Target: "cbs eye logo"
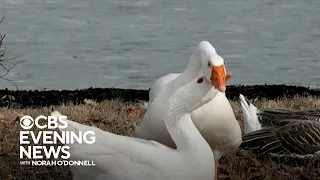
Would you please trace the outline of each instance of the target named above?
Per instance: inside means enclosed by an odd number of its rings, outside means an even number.
[[[32,117],[27,115],[25,116],[23,116],[20,120],[20,125],[23,129],[28,130],[32,128],[34,124],[34,121]]]

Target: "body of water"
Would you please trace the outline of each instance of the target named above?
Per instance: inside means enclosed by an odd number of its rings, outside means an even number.
[[[6,77],[15,81],[19,89],[73,89],[93,87],[110,87],[144,89],[148,89],[157,78],[172,72],[180,72],[184,70],[195,47],[203,40],[208,40],[225,60],[229,71],[233,72],[234,78],[230,79],[229,84],[290,84],[320,87],[320,1],[316,0],[303,1],[299,0],[285,0],[281,1],[271,0],[219,0],[215,1],[209,0],[196,1],[190,0],[183,1],[179,0],[0,0],[0,12],[5,18],[0,27],[0,32],[7,34],[5,41],[8,57],[24,55],[8,63],[18,63]],[[5,81],[0,81],[0,88],[13,88],[11,84]]]

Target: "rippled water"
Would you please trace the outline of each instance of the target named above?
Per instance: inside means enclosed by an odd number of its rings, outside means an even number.
[[[20,62],[11,72],[7,78],[15,80],[18,85],[19,89],[72,89],[92,87],[111,87],[148,89],[154,80],[159,77],[171,72],[180,72],[184,70],[195,46],[202,40],[208,40],[214,45],[217,51],[225,60],[229,70],[235,75],[228,84],[249,84],[280,83],[304,85],[312,87],[320,87],[320,1],[316,0],[303,1],[299,0],[285,0],[281,1],[271,0],[260,1],[250,0],[184,1],[174,0],[55,0],[1,0],[0,5],[0,14],[5,15],[5,20],[0,26],[0,31],[7,34],[5,41],[7,48],[7,55],[11,57],[24,54],[10,63]],[[0,88],[12,88],[12,85],[5,81],[0,81]]]

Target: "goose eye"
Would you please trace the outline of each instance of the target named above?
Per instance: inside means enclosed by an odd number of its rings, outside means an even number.
[[[197,81],[198,83],[202,83],[203,81],[203,77],[200,77]]]
[[[211,65],[209,61],[208,63],[208,67],[211,67]]]

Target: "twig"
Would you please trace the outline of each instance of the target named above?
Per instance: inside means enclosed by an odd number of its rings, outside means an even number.
[[[0,46],[2,46],[3,39],[5,38],[6,34],[2,35],[0,32]]]
[[[5,76],[7,76],[9,74],[10,70],[14,68],[17,64],[15,64],[12,66],[8,68],[3,65],[2,62],[8,61],[10,60],[17,59],[17,58],[22,56],[22,55],[12,58],[4,58],[4,55],[6,51],[6,47],[4,46],[3,45],[3,41],[6,36],[5,33],[3,36],[0,32],[0,66],[6,71],[2,76],[1,74],[0,79],[2,79],[9,82],[16,87],[17,91],[18,89],[16,85],[12,80],[5,78]],[[2,23],[4,19],[4,15],[0,21],[0,23]]]
[[[1,60],[0,58],[0,62],[12,60],[16,59],[24,55],[22,53],[21,55],[11,58],[6,58]]]
[[[2,78],[8,74],[11,69],[13,69],[13,66],[14,68],[17,64],[18,63],[15,64],[9,68],[8,69],[2,64],[0,64],[1,67],[6,70],[6,73],[0,76],[0,78]]]

